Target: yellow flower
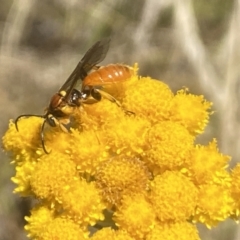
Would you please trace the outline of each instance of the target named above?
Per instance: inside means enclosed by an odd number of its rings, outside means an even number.
[[[219,181],[222,177],[225,181],[225,176],[226,168],[228,167],[228,163],[230,159],[230,156],[224,155],[220,153],[217,147],[217,143],[216,139],[213,139],[212,143],[211,141],[208,146],[204,146],[198,145],[193,149],[192,150],[190,157],[189,165],[188,169],[191,176],[192,177],[195,184],[204,184],[208,182],[215,182]]]
[[[87,235],[79,226],[79,225],[68,219],[60,218],[62,217],[57,217],[51,221],[45,226],[44,227],[36,239],[43,240],[49,240],[53,239],[62,240],[85,240]]]
[[[69,219],[66,219],[60,216],[56,217],[53,211],[44,206],[41,205],[34,208],[31,212],[31,217],[25,217],[26,221],[28,222],[24,229],[28,232],[28,237],[39,240],[48,240],[52,239],[65,240],[79,240],[84,239],[88,236],[88,232],[81,229],[80,226]]]
[[[147,235],[146,240],[177,240],[200,240],[196,226],[193,225],[187,222],[180,222],[176,223],[167,223],[160,225],[159,225],[156,227]]]
[[[54,151],[50,154],[45,154],[37,164],[35,167],[35,170],[30,179],[30,182],[32,190],[38,198],[50,201],[54,201],[55,200],[60,201],[59,198],[61,198],[62,192],[61,194],[62,189],[66,188],[73,179],[78,178],[76,167],[74,163],[73,163],[68,155]]]
[[[142,192],[146,192],[149,188],[149,184],[150,174],[147,168],[141,160],[136,158],[130,158],[122,156],[118,156],[106,161],[103,165],[99,167],[95,176],[97,185],[101,191],[104,198],[111,204],[119,205],[123,196],[131,195]]]
[[[104,139],[107,147],[115,154],[124,154],[128,156],[134,156],[137,154],[141,154],[145,150],[147,146],[146,141],[146,135],[150,127],[150,123],[145,119],[139,118],[135,116],[124,116],[121,118],[119,118],[114,121],[110,122],[106,122],[103,126],[104,129],[100,136],[102,135],[102,139]]]
[[[134,240],[126,231],[118,230],[114,230],[110,228],[105,228],[101,230],[100,230],[95,233],[91,239],[94,240],[126,240]]]
[[[50,129],[45,129],[43,135],[44,133],[44,143],[46,150],[50,153],[55,151],[56,148],[58,152],[63,154],[68,155],[71,153],[71,139],[68,133],[62,131],[57,127],[53,128],[53,127]],[[41,149],[37,152],[43,151],[43,149]],[[45,152],[44,155],[46,155]]]
[[[126,230],[131,236],[137,239],[143,239],[150,230],[154,228],[156,220],[155,219],[155,213],[152,205],[148,202],[143,194],[137,194],[133,196],[124,196],[123,200],[122,201],[122,205],[118,208],[114,214],[114,219],[116,223],[116,224],[119,228],[120,229]]]
[[[25,229],[28,233],[28,237],[36,239],[43,230],[45,226],[46,226],[53,220],[54,216],[54,212],[47,207],[43,205],[37,205],[39,206],[35,206],[31,211],[31,216],[29,217],[25,217],[26,222],[27,220],[27,226],[26,224]]]
[[[72,129],[72,131],[69,142],[71,143],[71,157],[77,168],[80,173],[84,173],[85,172],[91,175],[94,175],[96,170],[97,166],[107,159],[108,159],[109,155],[109,154],[104,143],[100,141],[99,135],[99,131],[95,130],[89,130],[86,132],[81,132],[77,130]]]
[[[131,82],[125,92],[126,96],[123,100],[123,105],[129,110],[133,112],[138,116],[148,119],[152,123],[157,123],[162,120],[168,119],[169,115],[169,111],[170,103],[173,97],[173,94],[169,87],[164,83],[160,81],[152,79],[148,77],[144,77],[136,81]]]
[[[162,222],[171,220],[174,221],[184,221],[190,218],[193,213],[197,203],[198,195],[198,191],[195,185],[186,177],[179,172],[168,171],[160,175],[156,176],[153,181],[152,184],[150,199],[155,211],[158,218]]]
[[[189,161],[189,157],[190,151],[193,147],[193,143],[194,139],[193,137],[184,127],[177,123],[169,121],[161,121],[157,124],[152,126],[147,135],[147,141],[149,145],[149,150],[144,151],[144,158],[147,163],[154,173],[155,174],[163,172],[167,170],[178,170],[182,168]]]
[[[61,126],[51,127],[46,120],[44,129],[42,129],[44,119],[35,117],[23,117],[17,122],[18,132],[14,123],[10,121],[9,128],[3,138],[3,148],[10,153],[17,173],[11,180],[18,185],[14,191],[23,196],[34,196],[39,204],[31,212],[31,216],[26,218],[27,223],[25,227],[30,238],[38,240],[61,239],[68,240],[91,239],[153,239],[180,239],[199,240],[196,227],[185,221],[201,222],[209,227],[229,217],[237,218],[240,212],[239,191],[239,167],[234,168],[231,176],[226,170],[230,158],[220,153],[215,139],[207,146],[193,145],[197,134],[202,133],[209,119],[211,103],[200,96],[188,94],[186,90],[180,90],[175,96],[165,83],[146,77],[141,78],[136,75],[136,66],[132,70],[132,77],[118,82],[113,81],[110,85],[99,86],[101,91],[106,91],[99,102],[92,104],[81,104],[80,108],[63,103],[57,108],[58,114],[53,111],[54,117],[62,123],[69,118],[70,122],[63,133]],[[98,226],[104,227],[91,236],[90,231]],[[61,111],[68,115],[61,119]],[[112,94],[113,98],[109,98],[106,93]]]
[[[199,186],[199,190],[198,202],[193,219],[195,222],[199,222],[204,224],[209,228],[216,225],[219,222],[226,220],[233,212],[234,206],[235,206],[233,198],[232,199],[230,188],[227,188],[225,184],[224,185],[214,184],[207,184]]]
[[[18,127],[18,132],[17,130],[14,122],[10,120],[9,127],[3,138],[3,146],[5,150],[10,152],[15,156],[16,156],[13,161],[17,163],[22,161],[23,159],[26,160],[26,158],[30,159],[35,157],[36,159],[37,155],[36,152],[39,146],[41,145],[40,130],[43,119],[41,118],[34,117],[31,117],[27,118],[23,118],[19,120],[17,125]]]
[[[202,133],[209,120],[209,116],[211,113],[209,111],[212,104],[211,102],[206,101],[202,95],[198,96],[191,94],[187,94],[187,89],[183,89],[183,90],[178,91],[177,95],[172,99],[170,110],[170,117],[171,121],[175,121],[179,123],[188,129],[191,134],[196,135]]]
[[[12,177],[11,179],[17,186],[14,191],[15,193],[19,193],[22,196],[28,196],[33,194],[32,187],[31,189],[30,181],[31,177],[34,172],[36,166],[36,162],[25,161],[27,162],[23,162],[20,166],[16,166],[16,173],[15,177]]]
[[[93,226],[96,222],[100,220],[104,220],[103,210],[106,208],[101,198],[99,190],[96,188],[94,183],[88,183],[84,180],[77,179],[69,183],[69,186],[61,190],[61,202],[64,212],[63,214],[65,218],[71,219],[75,222],[84,226],[90,225]]]
[[[107,122],[117,121],[120,118],[125,117],[125,113],[122,108],[118,106],[110,101],[106,99],[102,99],[101,101],[95,104],[89,105],[84,105],[83,107],[83,111],[77,115],[81,121],[81,125],[83,129],[88,130],[97,130],[101,128],[101,126]],[[125,109],[130,111],[132,109]]]

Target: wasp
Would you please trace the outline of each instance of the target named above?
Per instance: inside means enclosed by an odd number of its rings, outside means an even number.
[[[107,86],[112,85],[116,83],[123,82],[130,78],[134,73],[133,69],[128,66],[121,64],[110,64],[106,66],[95,66],[95,70],[91,72],[83,79],[82,84],[81,90],[73,89],[70,101],[75,105],[79,106],[83,103],[87,104],[91,104],[100,101],[104,97],[115,103],[120,107],[122,107],[121,103],[114,97],[106,91],[101,89]],[[130,111],[125,111],[128,113],[133,113]]]
[[[104,67],[97,66],[105,58],[109,48],[110,39],[108,38],[97,42],[90,48],[79,62],[71,74],[59,90],[52,97],[48,106],[43,115],[31,114],[24,114],[17,117],[15,121],[15,125],[18,132],[18,121],[23,117],[31,117],[31,116],[43,118],[44,120],[41,126],[40,134],[42,147],[45,153],[49,153],[46,148],[44,141],[44,131],[46,123],[53,127],[59,126],[64,132],[68,132],[66,126],[70,121],[70,117],[76,107],[78,107],[83,103],[90,104],[99,101],[104,97],[114,102],[121,107],[121,103],[111,95],[101,89],[101,86],[125,80],[131,76],[133,72],[129,67],[119,64],[111,64]],[[80,90],[76,89],[76,87],[80,80],[82,86]]]

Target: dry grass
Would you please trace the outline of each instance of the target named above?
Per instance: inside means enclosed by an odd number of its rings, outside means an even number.
[[[117,1],[79,1],[75,0],[67,1],[48,1],[16,0],[12,2],[3,0],[0,12],[1,21],[0,26],[1,41],[0,50],[0,87],[1,102],[0,109],[1,113],[0,134],[4,133],[7,127],[9,119],[24,113],[41,113],[51,96],[68,76],[86,50],[97,40],[107,36],[112,38],[111,48],[104,63],[117,62],[123,62],[129,64],[139,62],[141,75],[148,75],[166,81],[175,91],[183,86],[189,87],[192,92],[205,95],[210,100],[214,102],[214,108],[216,112],[205,135],[198,140],[206,143],[213,137],[218,137],[221,151],[233,156],[233,164],[239,160],[240,152],[240,140],[238,136],[240,131],[240,115],[239,111],[240,81],[239,59],[240,55],[240,1],[213,1],[167,0],[163,1],[153,0],[133,2],[125,0]],[[0,240],[25,239],[25,235],[22,231],[23,217],[27,204],[11,193],[13,187],[9,179],[13,174],[7,159],[3,153],[0,165]],[[202,239],[234,240],[234,223],[226,222],[211,232],[201,228]],[[227,233],[224,237],[223,231]]]

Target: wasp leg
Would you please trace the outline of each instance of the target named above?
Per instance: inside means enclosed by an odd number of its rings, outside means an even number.
[[[97,65],[96,65],[92,67],[92,70],[96,70],[95,71],[99,69],[101,66]]]
[[[62,131],[66,133],[69,133],[69,130],[67,128],[64,124],[69,124],[70,121],[65,121],[67,122],[63,122],[59,123],[59,126]]]
[[[118,106],[122,108],[122,105],[118,100],[108,93],[102,90],[98,89],[95,89],[94,87],[93,91],[98,93],[103,97],[104,97],[112,102],[116,103],[117,105]]]
[[[44,131],[45,125],[47,121],[46,119],[45,119],[41,127],[41,139],[42,147],[45,153],[48,154],[52,151],[47,151],[44,140]]]
[[[98,89],[95,89],[94,87],[93,91],[98,92],[100,94],[101,94],[102,97],[104,97],[112,102],[115,102],[113,103],[117,104],[118,107],[122,108],[125,113],[129,115],[135,115],[135,113],[131,111],[124,109],[124,108],[120,102],[114,97],[110,94],[102,90]]]

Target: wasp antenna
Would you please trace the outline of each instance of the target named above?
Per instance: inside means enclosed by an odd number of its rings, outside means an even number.
[[[31,116],[36,117],[44,118],[44,116],[42,115],[26,114],[24,114],[19,116],[15,119],[14,123],[15,121],[15,126],[17,130],[18,131],[19,131],[18,124],[19,119],[21,119],[23,117],[33,117]]]
[[[17,118],[14,123],[15,123],[15,127],[17,131],[19,131],[18,127],[18,123],[17,125],[19,119],[22,117],[17,117]]]
[[[18,116],[15,120],[15,126],[17,131],[19,131],[18,124],[19,119],[25,116],[26,115],[22,115]]]
[[[41,129],[41,139],[42,147],[45,153],[48,154],[51,152],[48,152],[45,146],[44,139],[44,132],[45,124],[47,121],[47,119],[45,119],[42,124]]]

